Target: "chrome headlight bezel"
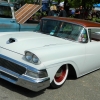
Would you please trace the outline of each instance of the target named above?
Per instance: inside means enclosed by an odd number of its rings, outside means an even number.
[[[29,62],[34,64],[37,65],[41,63],[39,58],[34,54],[28,51],[26,51],[25,54],[25,59]]]

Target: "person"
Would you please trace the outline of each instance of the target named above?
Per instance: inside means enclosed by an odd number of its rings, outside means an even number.
[[[78,9],[77,7],[75,13],[75,18],[83,19],[84,18],[84,14],[83,7],[81,5]]]
[[[80,6],[79,11],[79,19],[84,19],[84,13],[83,8],[84,7]]]
[[[57,14],[57,9],[55,5],[54,5],[50,7],[50,11],[48,12],[48,16],[57,16],[56,12]]]
[[[79,18],[79,8],[76,8],[75,11],[75,18]]]
[[[90,8],[86,7],[84,13],[84,19],[88,20],[86,19],[88,19],[88,15],[89,9]]]
[[[61,17],[67,17],[67,14],[65,10],[64,9],[64,3],[61,3],[57,6],[59,6],[59,9],[60,11],[58,16]]]
[[[67,14],[67,16],[70,16],[70,9],[69,11],[70,7],[70,4],[69,6],[68,0],[64,0],[64,8]]]
[[[93,6],[92,10],[92,14],[90,15],[92,15],[92,19],[96,17],[96,11]]]

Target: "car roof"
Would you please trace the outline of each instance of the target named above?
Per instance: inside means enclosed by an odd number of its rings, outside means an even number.
[[[47,19],[51,19],[55,20],[64,21],[72,23],[81,25],[85,27],[100,27],[100,23],[96,22],[94,22],[86,20],[78,19],[74,18],[62,17],[56,17],[52,16],[48,16],[47,17],[42,18],[44,19],[45,18]]]

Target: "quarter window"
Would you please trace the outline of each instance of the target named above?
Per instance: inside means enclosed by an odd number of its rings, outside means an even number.
[[[90,38],[91,42],[96,41],[100,41],[100,28],[89,28],[88,31],[89,35],[90,33]]]

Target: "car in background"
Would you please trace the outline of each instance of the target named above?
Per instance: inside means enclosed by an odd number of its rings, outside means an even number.
[[[33,31],[37,25],[38,21],[36,21],[30,20],[30,17],[38,11],[41,7],[40,5],[30,4],[26,4],[21,7],[21,8],[16,11],[15,10],[15,5],[13,3],[9,3],[5,1],[0,1],[0,32],[7,32],[22,31]]]
[[[72,78],[78,78],[89,73],[94,71],[100,68],[100,25],[99,23],[83,20],[73,18],[55,17],[51,17],[46,17],[42,18],[35,30],[35,32],[11,32],[1,33],[0,36],[0,78],[1,78],[12,83],[26,88],[36,92],[44,89],[50,86],[55,89],[60,87],[65,83],[66,79],[70,76],[70,80]]]

